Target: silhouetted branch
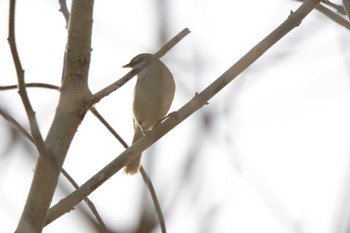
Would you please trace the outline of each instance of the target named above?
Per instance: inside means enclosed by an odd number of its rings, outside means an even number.
[[[24,83],[25,87],[33,87],[44,88],[49,89],[58,90],[61,88],[59,87],[58,86],[44,83]],[[18,85],[10,85],[6,86],[0,86],[0,91],[5,90],[10,90],[17,89],[18,87]]]
[[[324,15],[328,17],[335,22],[344,27],[347,29],[350,29],[350,25],[349,21],[348,21],[338,14],[326,7],[321,4],[320,4],[315,7],[316,11],[317,10],[324,14]],[[328,1],[324,1],[325,4],[333,8],[338,12],[343,15],[346,15],[346,13],[343,7],[343,6],[338,5],[330,2]],[[302,0],[295,0],[293,1],[304,2],[303,0]]]
[[[163,233],[167,232],[166,231],[165,223],[163,215],[160,207],[159,202],[152,183],[146,172],[141,165],[140,172],[144,181],[147,186],[152,198],[160,224]],[[128,148],[128,145],[121,137],[99,113],[93,106],[90,110],[96,118],[98,118],[103,125],[109,130],[125,148]],[[4,117],[8,122],[27,137],[30,141],[34,143],[33,139],[29,133],[13,118],[8,114],[0,108],[0,115]],[[89,199],[90,198],[85,198],[84,200],[92,212],[102,228],[106,233],[108,230],[102,219],[98,213],[95,206]],[[44,88],[50,89],[59,90],[59,87],[54,85],[42,83],[29,83],[24,85],[27,87]],[[62,173],[73,186],[74,188],[78,189],[79,187],[72,177],[62,168]],[[10,85],[6,86],[0,86],[0,90],[12,90],[17,88],[17,85]]]
[[[21,133],[29,140],[34,144],[34,142],[33,138],[20,123],[16,120],[9,114],[7,112],[0,108],[0,115],[13,127],[18,131]],[[88,206],[98,222],[100,227],[105,231],[103,232],[109,232],[92,201],[87,197],[84,200]],[[79,188],[79,186],[78,185],[65,169],[62,168],[61,172],[67,179],[72,185],[75,189]],[[41,87],[46,87],[46,85],[40,86],[42,85],[38,85]],[[36,84],[35,87],[38,87]],[[17,85],[13,85],[11,86],[15,86]]]
[[[68,23],[70,15],[66,2],[66,0],[59,0],[59,3],[60,7],[59,11],[62,12],[63,15],[65,19],[66,23],[67,26],[68,24]]]
[[[145,170],[141,164],[140,171],[140,172],[145,183],[151,195],[152,200],[158,217],[159,222],[161,227],[162,233],[166,233],[166,227],[164,217],[162,213],[158,199],[153,185],[151,180],[148,176]],[[111,133],[116,137],[119,142],[123,145],[125,149],[129,147],[128,145],[121,137],[99,113],[93,106],[90,110],[100,121],[109,131]]]
[[[33,110],[28,96],[26,90],[24,78],[24,71],[22,67],[17,48],[15,36],[15,7],[16,1],[14,0],[10,0],[9,21],[9,33],[8,40],[11,52],[16,70],[18,83],[19,93],[26,111],[30,126],[31,132],[40,156],[44,156],[46,154],[46,150],[44,142],[40,132],[40,130],[36,119],[34,110]]]
[[[48,210],[51,204],[61,170],[70,145],[84,116],[90,107],[83,104],[86,99],[92,95],[88,87],[88,73],[90,65],[92,24],[93,0],[72,0],[71,14],[69,19],[68,36],[64,57],[62,77],[62,84],[60,96],[53,120],[45,140],[44,148],[48,151],[47,156],[39,156],[35,169],[34,175],[23,212],[16,230],[17,233],[28,232],[41,232],[44,225]],[[37,144],[34,132],[32,129],[33,136]],[[19,90],[23,89],[20,82]],[[24,82],[22,84],[24,88]]]

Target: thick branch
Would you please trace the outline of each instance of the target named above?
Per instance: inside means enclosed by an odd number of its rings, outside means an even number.
[[[78,127],[89,108],[83,104],[91,94],[87,86],[87,82],[90,60],[92,24],[93,0],[73,0],[68,30],[68,40],[65,54],[62,81],[62,86],[58,105],[54,119],[45,142],[48,152],[47,156],[40,156],[35,169],[35,173],[25,207],[16,231],[22,233],[41,232],[43,227],[47,212],[51,202],[68,149]]]
[[[49,223],[71,210],[85,197],[91,193],[113,175],[130,162],[136,158],[137,154],[149,147],[151,145],[192,114],[204,105],[216,94],[263,54],[273,45],[290,31],[301,23],[302,19],[322,0],[307,0],[301,5],[295,13],[291,13],[288,19],[246,54],[215,81],[176,112],[172,114],[162,123],[157,126],[141,138],[109,164],[85,183],[78,189],[51,208],[48,214],[47,223]]]

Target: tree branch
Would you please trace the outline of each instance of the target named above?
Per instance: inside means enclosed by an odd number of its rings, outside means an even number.
[[[47,153],[43,139],[41,135],[37,121],[35,115],[35,113],[32,107],[28,96],[26,90],[24,78],[24,71],[22,67],[17,48],[16,44],[15,33],[15,9],[16,1],[14,0],[10,0],[9,25],[9,35],[8,40],[11,52],[16,70],[18,82],[19,94],[22,100],[29,122],[31,131],[34,141],[36,147],[41,157],[42,156],[46,156]]]
[[[58,90],[61,88],[55,85],[43,83],[24,83],[25,87],[37,87],[49,89]],[[17,89],[18,87],[18,85],[10,85],[6,86],[0,86],[0,91],[6,90],[10,90]]]
[[[59,11],[62,12],[63,15],[65,19],[66,23],[67,26],[68,24],[70,15],[66,2],[66,0],[59,0],[59,3],[60,7]]]
[[[18,131],[23,134],[26,138],[34,144],[34,142],[33,138],[25,129],[22,125],[9,114],[7,112],[0,108],[0,115],[13,127]],[[85,202],[88,206],[98,222],[100,227],[105,231],[103,232],[108,232],[108,230],[92,201],[91,201],[88,197],[84,199]],[[79,186],[78,185],[65,169],[62,168],[62,173],[72,185],[75,189],[79,188]],[[36,84],[35,87],[39,87]],[[11,86],[15,86],[17,85],[13,85]]]
[[[122,168],[136,158],[137,154],[143,151],[196,111],[204,105],[216,94],[263,54],[279,40],[294,28],[298,26],[304,17],[322,0],[307,0],[277,28],[254,47],[215,81],[200,93],[198,94],[176,112],[170,114],[168,118],[150,131],[122,153],[114,160],[86,182],[78,189],[65,198],[60,201],[50,209],[47,218],[47,224],[73,209],[83,198],[91,193]]]
[[[161,230],[162,233],[166,233],[166,227],[164,218],[159,202],[153,185],[151,179],[150,179],[142,165],[140,167],[140,172],[144,181],[147,186],[152,198],[153,202],[158,218],[160,224]]]
[[[350,25],[349,21],[345,19],[338,14],[321,4],[318,5],[314,8],[338,24],[344,27],[349,30],[350,29]],[[338,12],[341,14],[346,15],[344,8],[344,7],[332,3],[328,1],[324,1],[325,4],[333,8]],[[303,0],[295,0],[293,1],[303,2]]]
[[[151,195],[152,200],[156,211],[161,228],[162,233],[166,233],[166,227],[164,217],[161,210],[157,195],[154,188],[153,184],[142,165],[141,164],[140,171],[141,175]],[[129,146],[128,145],[122,138],[110,125],[94,107],[93,106],[90,110],[100,121],[115,137],[124,147],[126,150]]]
[[[21,233],[41,232],[44,224],[48,209],[50,205],[67,152],[78,127],[83,119],[89,107],[83,104],[88,97],[91,96],[87,83],[90,61],[92,24],[93,0],[73,0],[68,30],[68,40],[65,52],[64,63],[62,78],[62,84],[59,101],[54,118],[46,139],[45,144],[48,152],[47,156],[40,156],[36,165],[35,171],[32,183],[24,209],[19,223],[16,232]]]
[[[29,140],[35,145],[33,137],[28,133],[22,125],[9,114],[7,112],[0,108],[0,115],[13,127],[21,133]]]

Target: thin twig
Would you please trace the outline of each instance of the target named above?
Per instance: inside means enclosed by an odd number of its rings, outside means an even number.
[[[315,9],[319,11],[332,20],[338,24],[344,27],[349,30],[350,30],[350,25],[349,21],[345,19],[338,14],[334,12],[326,7],[320,4]]]
[[[33,138],[20,123],[9,114],[7,112],[0,108],[0,115],[13,127],[20,132],[29,140],[34,144],[34,142]],[[93,214],[100,225],[101,229],[105,232],[109,232],[105,224],[99,214],[95,206],[91,200],[87,197],[84,200],[85,202],[88,206]],[[61,172],[72,185],[76,190],[80,187],[78,185],[65,169],[62,168]],[[41,87],[43,86],[38,85]],[[37,87],[39,86],[34,86]]]
[[[156,211],[160,224],[162,232],[165,233],[166,231],[165,223],[164,219],[157,196],[152,183],[146,172],[141,165],[140,170],[142,177],[148,188],[152,198]],[[125,148],[128,148],[128,145],[121,137],[99,113],[93,106],[90,110],[94,116],[98,118],[101,122],[117,139]],[[0,114],[12,125],[18,130],[24,134],[30,141],[34,143],[33,139],[29,133],[13,118],[8,114],[0,108]],[[94,205],[87,196],[84,200],[105,232],[109,232],[107,228]],[[42,83],[28,83],[25,87],[37,87],[50,89],[59,90],[59,87],[54,85]],[[72,177],[62,168],[62,173],[72,185],[76,189],[80,188],[79,187]],[[0,90],[10,90],[15,89],[19,86],[15,85],[10,85],[8,86],[0,86]]]
[[[106,226],[103,220],[99,214],[95,206],[91,200],[87,197],[83,199],[85,200],[84,201],[90,209],[93,214],[98,222],[100,227],[103,232],[110,232]],[[61,173],[62,171],[62,173],[72,185],[76,190],[77,188],[78,190],[79,186],[69,174],[62,168]]]
[[[141,165],[140,172],[142,177],[148,188],[152,198],[161,227],[163,233],[167,232],[166,231],[165,223],[158,199],[153,186],[152,181],[151,181],[143,167]],[[117,139],[125,148],[128,148],[128,145],[121,137],[99,113],[93,106],[90,110],[94,116],[98,118],[101,122]],[[7,121],[26,136],[30,141],[34,143],[34,141],[30,134],[12,117],[0,108],[0,115],[4,117]],[[87,196],[84,200],[92,212],[102,228],[105,232],[109,232],[107,228],[94,205]],[[59,87],[54,85],[42,83],[29,83],[24,85],[27,87],[35,87],[59,90]],[[72,185],[76,189],[80,188],[79,187],[72,177],[62,168],[62,173]],[[8,90],[17,89],[18,85],[11,85],[7,86],[0,86],[0,90]]]
[[[328,1],[325,1],[324,3],[329,6],[333,8],[339,12],[340,14],[342,14],[340,15],[333,11],[331,10],[327,7],[321,4],[318,5],[314,8],[317,10],[322,13],[329,18],[338,24],[344,27],[349,30],[350,29],[350,25],[349,21],[345,19],[341,16],[342,15],[346,15],[344,8],[342,6],[334,4]],[[303,0],[295,0],[293,1],[304,2],[304,0]]]
[[[16,44],[15,35],[15,7],[16,1],[14,0],[10,0],[9,27],[9,35],[8,40],[13,59],[16,70],[18,82],[19,93],[26,111],[30,126],[31,132],[40,156],[46,155],[46,151],[45,144],[42,137],[35,115],[28,96],[26,90],[24,78],[24,71],[22,67],[17,48]]]
[[[64,17],[66,22],[66,27],[68,24],[70,15],[66,2],[66,0],[59,0],[59,3],[60,7],[59,11],[62,12],[62,13]]]
[[[164,217],[161,210],[158,198],[156,193],[152,182],[142,165],[141,164],[140,171],[141,175],[151,195],[152,200],[158,217],[161,228],[162,233],[166,233],[166,227]],[[109,131],[109,132],[113,134],[117,139],[124,147],[126,150],[129,146],[128,145],[121,137],[110,125],[94,107],[93,106],[90,110],[101,122]]]
[[[188,28],[185,28],[173,38],[154,54],[158,59],[163,56],[173,47],[181,40],[187,35],[191,32],[190,31]]]
[[[47,224],[53,221],[73,208],[86,196],[91,193],[127,164],[136,159],[137,154],[144,150],[154,143],[204,105],[223,88],[260,57],[277,42],[293,29],[298,26],[301,22],[314,8],[322,0],[307,0],[278,27],[254,47],[237,62],[232,66],[222,75],[210,85],[197,95],[196,95],[186,104],[177,111],[173,113],[164,121],[155,127],[126,150],[86,182],[68,196],[52,207],[50,209],[47,216]]]
[[[0,107],[0,115],[13,127],[20,132],[29,140],[34,144],[34,142],[33,138],[19,122],[13,118],[13,117]]]
[[[90,106],[100,101],[101,99],[115,91],[121,87],[143,69],[149,65],[151,64],[147,63],[142,66],[133,69],[117,81],[99,91],[95,94],[87,101],[87,105]],[[189,29],[185,28],[166,44],[157,52],[155,54],[156,57],[159,58],[162,56],[178,43],[181,40],[187,35],[190,33]]]
[[[345,16],[346,14],[346,12],[343,6],[341,5],[336,4],[331,2],[328,0],[323,0],[322,2],[327,5],[328,5],[336,10],[336,11]]]
[[[164,218],[155,190],[151,180],[147,174],[145,170],[141,164],[140,168],[140,172],[144,181],[148,188],[152,198],[157,215],[160,223],[161,231],[162,233],[166,233],[166,227]]]
[[[128,148],[129,147],[128,145],[122,138],[110,125],[96,109],[95,107],[91,107],[90,110],[96,118],[100,120],[100,121],[109,131],[109,132],[113,134],[118,141],[122,144],[124,148]]]
[[[48,89],[59,90],[60,87],[59,87],[55,85],[43,83],[28,83],[24,84],[25,86],[26,87],[35,87],[44,88]],[[10,85],[6,86],[0,86],[0,91],[5,90],[10,90],[17,89],[18,87],[18,85]]]

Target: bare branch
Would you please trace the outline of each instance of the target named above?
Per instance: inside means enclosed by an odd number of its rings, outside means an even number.
[[[83,199],[85,200],[84,201],[90,209],[93,214],[98,222],[99,224],[99,225],[103,231],[104,232],[109,232],[109,231],[106,226],[103,220],[99,214],[95,206],[91,200],[87,197]],[[77,188],[78,190],[79,186],[69,174],[70,173],[66,172],[62,167],[62,173],[72,185],[76,190]]]
[[[24,71],[22,67],[17,48],[16,44],[15,35],[15,7],[16,1],[12,0],[10,1],[9,24],[9,35],[8,40],[16,70],[18,82],[19,93],[26,111],[30,126],[31,132],[40,156],[46,156],[46,150],[44,142],[40,132],[38,124],[35,115],[35,113],[32,107],[28,96],[26,90],[24,78]]]
[[[161,230],[162,233],[166,233],[166,227],[164,218],[155,190],[152,182],[142,165],[140,167],[140,172],[144,181],[147,186],[152,198],[154,205],[158,218],[160,224]]]
[[[28,83],[24,84],[25,86],[26,87],[33,87],[44,88],[48,89],[59,90],[60,88],[60,87],[55,85],[43,83]],[[6,86],[0,86],[0,91],[6,90],[10,90],[17,89],[18,87],[18,85],[10,85]]]
[[[173,47],[181,40],[190,33],[190,30],[187,28],[185,28],[167,43],[159,50],[154,54],[158,59],[163,56]]]
[[[163,233],[167,232],[166,231],[164,218],[160,208],[159,202],[152,183],[146,172],[141,165],[140,171],[144,181],[149,189],[156,211],[161,227]],[[117,139],[125,148],[129,148],[127,144],[121,137],[98,112],[93,106],[90,110],[101,122]],[[4,117],[7,121],[26,136],[30,141],[34,143],[34,141],[30,134],[12,117],[0,108],[0,115]],[[99,223],[102,229],[106,232],[108,232],[108,230],[102,219],[98,213],[96,208],[87,196],[84,200],[94,215],[96,219]],[[50,89],[59,90],[59,87],[54,85],[42,83],[27,83],[25,87],[38,87]],[[72,177],[62,167],[62,173],[72,185],[74,188],[78,189],[79,187]],[[0,86],[0,90],[9,90],[16,89],[18,85],[11,85],[7,86]]]
[[[350,4],[349,0],[343,0],[343,2],[342,0],[343,4],[346,14],[347,15],[349,20],[350,20],[350,14],[349,16],[350,12]]]
[[[51,208],[47,216],[47,224],[53,221],[60,216],[73,209],[83,198],[91,193],[127,164],[134,160],[139,152],[143,151],[200,108],[204,105],[216,94],[263,54],[279,40],[294,28],[298,26],[304,17],[322,0],[307,0],[278,27],[245,55],[214,82],[200,93],[193,98],[176,112],[172,113],[165,121],[155,127],[122,153],[114,160],[106,166],[86,182],[78,189],[62,200]]]
[[[28,133],[22,125],[9,114],[7,112],[0,108],[0,115],[12,126],[17,130],[20,132],[29,140],[34,144],[34,140],[32,136]]]
[[[100,121],[109,131],[109,132],[113,134],[118,141],[122,144],[124,148],[128,148],[129,147],[128,145],[122,138],[110,125],[96,109],[95,107],[91,107],[90,110],[96,118],[100,120]]]
[[[350,25],[349,21],[348,21],[342,17],[338,14],[337,14],[321,4],[317,6],[316,9],[335,22],[340,25],[344,27],[349,30],[350,29]]]
[[[151,64],[150,63],[146,63],[141,68],[141,66],[132,70],[125,75],[117,81],[108,86],[94,94],[88,102],[87,105],[90,106],[100,101],[101,99],[115,91],[121,87],[132,78],[136,75],[143,69],[147,66]],[[159,50],[155,55],[158,59],[162,56],[178,43],[181,40],[187,35],[190,33],[189,29],[185,28]]]
[[[34,144],[34,141],[32,137],[25,129],[22,125],[9,114],[7,112],[0,108],[0,115],[12,126],[17,130],[20,132],[29,140]],[[105,231],[103,232],[108,232],[107,228],[99,214],[96,208],[87,196],[84,200],[100,225],[100,227]],[[74,180],[65,169],[62,168],[62,173],[72,185],[75,189],[80,188]]]
[[[141,164],[140,171],[140,172],[145,183],[151,195],[152,200],[158,217],[159,222],[161,227],[162,233],[166,233],[166,227],[164,217],[162,213],[158,199],[153,185],[151,180],[148,176],[145,170]],[[121,137],[110,125],[94,107],[93,106],[90,110],[101,122],[109,131],[109,132],[113,134],[116,138],[124,147],[126,150],[129,146],[128,145]]]
[[[7,112],[0,108],[0,114],[4,119],[8,121],[10,125],[20,132],[29,140],[34,144],[34,141],[32,137],[25,129],[22,125],[9,114]],[[104,230],[105,232],[109,232],[108,231],[102,219],[98,213],[97,210],[94,205],[87,196],[84,200],[94,215],[96,219]],[[72,177],[70,176],[68,172],[63,169],[62,168],[62,173],[72,185],[75,189],[79,188],[79,187]]]
[[[324,0],[321,2],[327,5],[328,5],[333,8],[338,12],[343,15],[346,15],[346,10],[345,6],[340,5],[336,4],[333,3],[328,0]],[[344,1],[343,2],[344,4]]]
[[[328,17],[335,22],[344,27],[347,29],[350,29],[350,25],[349,21],[348,21],[338,14],[321,4],[320,4],[315,7],[316,11],[317,10],[324,14],[324,15]],[[345,15],[346,14],[344,9],[342,6],[338,5],[332,3],[327,0],[328,1],[323,1],[325,4],[333,8],[338,12],[343,15]],[[295,0],[293,1],[303,2],[303,0]]]
[[[53,121],[45,141],[45,146],[48,152],[47,156],[40,156],[36,165],[35,172],[26,203],[16,230],[17,233],[28,232],[41,232],[45,222],[45,219],[55,191],[60,173],[70,145],[75,134],[89,107],[83,104],[85,99],[92,95],[87,84],[91,52],[92,14],[94,0],[73,0],[71,9],[72,13],[70,17],[68,31],[68,37],[64,60],[64,64],[62,78],[62,85],[60,97]]]
[[[59,3],[60,7],[59,11],[62,12],[63,15],[65,19],[66,23],[67,26],[68,24],[70,15],[66,2],[66,0],[59,0]]]

